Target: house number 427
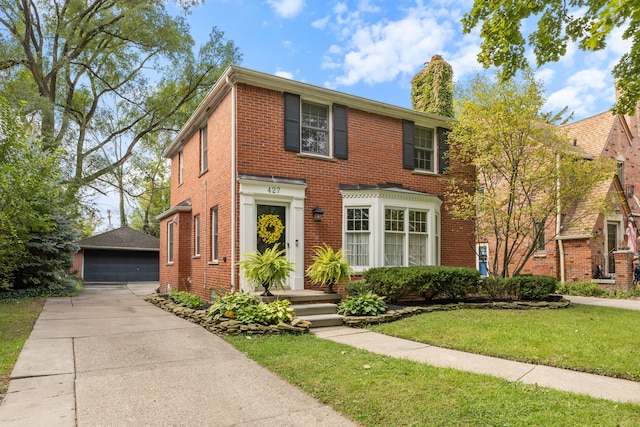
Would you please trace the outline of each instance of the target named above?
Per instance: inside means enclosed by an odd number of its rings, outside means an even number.
[[[268,193],[275,194],[281,193],[280,192],[280,187],[268,187]]]

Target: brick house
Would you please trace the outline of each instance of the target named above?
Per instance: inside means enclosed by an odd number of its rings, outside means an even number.
[[[187,290],[209,299],[221,288],[228,290],[248,290],[237,264],[243,254],[262,249],[276,241],[296,266],[286,286],[292,290],[313,289],[305,275],[305,269],[310,265],[314,246],[326,243],[334,248],[344,247],[357,274],[371,267],[387,265],[437,265],[474,266],[473,223],[453,220],[445,209],[446,203],[442,195],[447,146],[445,129],[450,119],[390,105],[235,66],[227,69],[166,150],[164,156],[171,159],[171,208],[160,215],[160,292],[170,289]],[[276,223],[260,222],[268,217]]]
[[[608,111],[564,126],[571,147],[580,151],[586,159],[604,156],[617,161],[618,173],[611,180],[595,187],[584,203],[563,208],[560,216],[549,219],[546,224],[544,239],[538,241],[535,254],[527,263],[521,273],[540,274],[555,277],[562,281],[577,281],[592,280],[606,289],[618,288],[627,290],[632,288],[632,261],[635,253],[637,234],[636,218],[640,215],[640,201],[633,190],[640,187],[640,142],[638,138],[639,117],[616,115]],[[606,216],[595,211],[589,206],[588,200],[605,195],[617,201],[614,212]],[[477,250],[482,261],[493,256],[490,241],[478,241]]]

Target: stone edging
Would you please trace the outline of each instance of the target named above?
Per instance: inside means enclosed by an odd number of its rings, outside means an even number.
[[[232,319],[223,319],[215,321],[207,318],[208,309],[198,310],[187,308],[175,303],[162,295],[155,294],[144,297],[144,300],[180,317],[202,326],[213,333],[224,335],[251,334],[279,334],[286,333],[303,334],[309,331],[310,323],[296,317],[291,325],[282,323],[268,326],[257,324],[245,324]],[[540,309],[557,309],[570,307],[571,302],[565,298],[558,301],[523,301],[501,302],[436,304],[427,306],[412,306],[397,310],[391,310],[376,316],[345,316],[343,322],[345,326],[353,327],[390,322],[415,315],[430,312],[463,309],[506,309],[517,310]]]
[[[204,309],[198,310],[184,307],[161,295],[154,294],[144,297],[144,300],[191,322],[198,324],[213,333],[223,335],[254,334],[268,334],[273,335],[286,333],[303,334],[308,332],[310,323],[297,318],[290,324],[281,323],[277,325],[272,325],[268,326],[257,324],[247,324],[231,319],[212,320],[207,318],[208,310]]]
[[[444,311],[462,309],[508,309],[517,310],[540,309],[554,309],[565,308],[571,305],[570,300],[562,299],[559,301],[548,302],[544,301],[520,301],[508,302],[462,303],[439,304],[424,306],[417,306],[407,307],[397,310],[390,310],[382,314],[375,316],[349,316],[345,317],[343,322],[347,326],[353,327],[390,322],[398,320],[402,318],[424,313],[436,311]]]

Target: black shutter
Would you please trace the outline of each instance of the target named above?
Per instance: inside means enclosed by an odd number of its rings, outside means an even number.
[[[334,138],[334,157],[341,159],[348,159],[348,123],[347,119],[348,115],[348,110],[346,106],[334,104],[333,106]]]
[[[414,138],[414,122],[407,120],[403,120],[403,167],[409,169],[415,169],[415,161]]]
[[[298,95],[287,93],[285,91],[284,96],[284,149],[290,151],[300,152],[300,96]]]
[[[449,162],[448,149],[449,151],[448,137],[449,129],[438,127],[437,130],[438,152],[438,170],[441,175],[443,173],[449,169]]]

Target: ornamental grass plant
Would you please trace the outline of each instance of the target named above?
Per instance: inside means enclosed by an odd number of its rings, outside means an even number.
[[[321,246],[314,247],[313,263],[306,269],[306,274],[313,283],[328,286],[328,292],[333,292],[333,285],[345,282],[350,279],[353,272],[345,255],[342,248],[336,251],[325,243]]]

